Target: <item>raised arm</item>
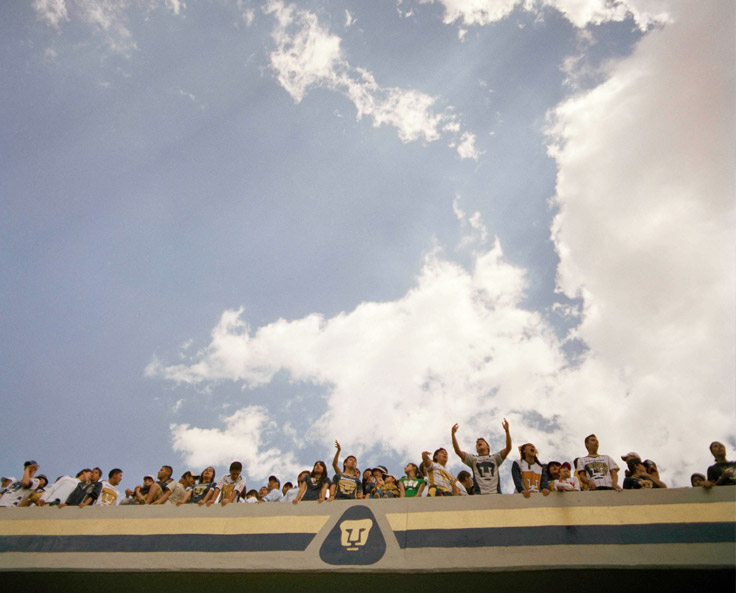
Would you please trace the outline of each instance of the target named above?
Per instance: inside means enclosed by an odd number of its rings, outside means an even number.
[[[458,444],[456,437],[456,433],[460,425],[456,423],[453,426],[451,430],[452,442],[453,448],[455,452],[460,458],[464,462],[466,454],[465,452],[461,450]]]
[[[341,451],[341,447],[338,441],[336,439],[335,443],[336,451],[332,462],[332,466],[336,474],[340,474],[341,472],[339,468],[339,455]]]
[[[423,460],[422,464],[425,468],[425,470],[429,470],[429,469],[432,465],[432,461],[430,456],[430,452],[425,451],[423,452],[422,453],[422,460]]]
[[[32,464],[27,466],[24,470],[23,476],[21,480],[23,487],[28,488],[32,485],[32,481],[34,476],[36,472],[39,468],[39,466],[35,464]]]
[[[512,441],[509,429],[509,425],[508,421],[504,417],[502,424],[502,426],[505,432],[506,440],[505,448],[500,451],[499,453],[504,461],[510,451],[512,446]]]

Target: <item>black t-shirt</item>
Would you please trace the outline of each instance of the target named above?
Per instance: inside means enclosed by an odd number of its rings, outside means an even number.
[[[319,500],[319,496],[324,483],[330,484],[329,478],[325,478],[324,482],[319,482],[318,479],[314,478],[310,475],[305,477],[302,481],[306,483],[306,490],[301,500],[306,501],[312,501]]]
[[[355,499],[357,492],[361,490],[361,480],[359,478],[342,473],[336,475],[333,479],[332,483],[336,484],[335,499]]]
[[[707,471],[707,477],[708,481],[716,483],[725,473],[727,477],[718,485],[736,485],[736,462],[732,461],[727,461],[725,462],[718,462],[710,466]]]
[[[195,484],[192,488],[192,493],[187,503],[197,503],[205,498],[208,492],[216,485],[213,481],[209,483],[199,483]]]

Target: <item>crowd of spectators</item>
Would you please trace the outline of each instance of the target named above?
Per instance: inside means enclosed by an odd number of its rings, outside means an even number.
[[[247,490],[241,462],[233,461],[228,472],[217,481],[214,467],[208,467],[198,474],[186,470],[178,481],[174,479],[172,467],[164,464],[155,476],[144,476],[141,485],[121,492],[119,488],[123,473],[119,468],[110,470],[105,481],[100,467],[82,469],[74,476],[61,476],[51,486],[45,475],[37,473],[40,465],[35,461],[25,461],[22,479],[3,477],[0,492],[0,507],[27,506],[89,506],[185,504],[204,506],[246,503],[325,501],[341,499],[388,498],[488,495],[501,493],[499,470],[511,450],[512,442],[508,423],[504,418],[505,447],[492,454],[488,442],[482,437],[475,440],[475,453],[464,452],[457,441],[458,424],[451,428],[453,451],[471,471],[460,471],[456,477],[447,467],[448,453],[445,448],[422,452],[421,464],[408,463],[401,478],[396,478],[382,465],[360,471],[355,455],[346,456],[340,465],[341,445],[336,441],[332,467],[335,473],[331,479],[325,462],[317,461],[311,470],[303,470],[295,481],[282,484],[277,476],[269,476],[267,484],[258,489]],[[633,452],[620,456],[625,465],[623,484],[619,484],[619,466],[612,457],[598,453],[598,438],[592,434],[585,438],[586,455],[571,461],[540,461],[534,444],[526,443],[519,447],[519,459],[513,461],[511,470],[515,491],[528,498],[537,493],[547,496],[552,492],[664,488],[656,463]],[[711,488],[715,486],[736,485],[736,462],[727,460],[725,445],[716,441],[709,446],[715,462],[705,474],[693,473],[690,479],[693,487]]]

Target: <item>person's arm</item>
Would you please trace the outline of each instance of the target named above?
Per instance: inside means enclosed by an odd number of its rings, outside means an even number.
[[[28,466],[24,469],[24,473],[21,482],[24,488],[30,488],[32,485],[33,478],[36,472],[39,468],[39,465],[33,464]]]
[[[215,503],[220,492],[220,488],[216,487],[211,488],[203,500],[199,502],[200,506],[206,504],[208,507]]]
[[[329,489],[330,485],[330,480],[326,479],[321,488],[318,500],[318,503],[324,502],[326,500],[326,496],[325,496]]]
[[[657,487],[662,488],[667,488],[666,484],[660,480],[658,470],[653,470],[653,471],[647,473],[649,479],[653,482],[654,482]]]
[[[588,476],[585,467],[581,467],[576,468],[579,478],[584,485],[591,491],[596,490],[596,486],[594,481]]]
[[[512,465],[512,477],[517,493],[521,493],[525,496],[523,497],[530,498],[530,493],[524,486],[521,473],[521,469],[518,462],[514,461]]]
[[[149,491],[144,500],[144,504],[148,505],[152,504],[156,498],[157,494],[161,491],[161,486],[157,483],[153,483],[150,488]]]
[[[299,484],[299,490],[296,497],[295,498],[291,503],[296,504],[301,501],[306,491],[306,481],[302,480]]]
[[[510,433],[508,421],[504,417],[502,424],[502,426],[505,432],[506,439],[505,448],[498,453],[501,455],[502,460],[505,460],[511,449],[512,445],[512,441]]]
[[[430,452],[425,451],[423,452],[422,453],[422,464],[425,468],[426,471],[429,471],[429,469],[432,465],[432,461],[430,456]]]
[[[229,497],[228,498],[221,501],[221,506],[225,506],[235,501],[238,496],[239,496],[240,492],[237,488],[238,487],[233,487],[232,491]],[[243,485],[243,490],[245,490],[245,485]]]
[[[98,498],[101,492],[102,488],[101,482],[95,482],[92,489],[87,497],[78,506],[82,508],[93,505]]]
[[[398,481],[397,484],[398,484],[399,494],[399,498],[403,498],[406,497],[406,494],[404,486],[402,481]]]
[[[546,469],[543,468],[541,478],[540,485],[540,489],[543,495],[545,496],[549,495],[550,492],[548,476]]]
[[[610,471],[612,483],[612,486],[614,489],[619,491],[623,489],[619,486],[618,481],[618,469],[613,469]]]
[[[188,489],[185,493],[185,494],[181,501],[177,502],[177,506],[181,506],[183,504],[187,503],[191,497],[193,491],[192,489]]]
[[[165,491],[160,498],[150,504],[153,504],[158,505],[163,504],[167,501],[170,496],[172,492],[172,488],[170,487],[173,482],[166,486]]]
[[[465,462],[466,453],[460,449],[459,445],[456,438],[456,433],[460,425],[456,423],[453,426],[451,430],[452,444],[455,452],[461,460],[461,461]]]
[[[336,439],[335,443],[336,451],[332,462],[332,466],[336,474],[340,474],[341,472],[339,468],[339,455],[341,451],[341,447],[338,441]]]
[[[423,492],[425,488],[427,483],[426,481],[422,481],[422,482],[418,488],[417,490],[416,497],[421,497],[422,493]]]

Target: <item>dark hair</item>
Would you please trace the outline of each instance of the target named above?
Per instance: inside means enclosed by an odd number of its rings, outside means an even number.
[[[690,477],[691,486],[695,485],[693,484],[694,478],[698,477],[702,479],[704,481],[706,481],[706,476],[700,473],[693,473]]]
[[[442,448],[438,448],[433,454],[432,460],[435,462],[437,461],[437,456],[440,451],[445,451],[446,453],[446,449]]]
[[[631,458],[627,463],[628,470],[633,473],[635,470],[636,466],[640,465],[644,465],[642,461],[641,460],[636,458]]]
[[[317,460],[314,465],[320,464],[323,469],[322,473],[318,481],[318,485],[321,487],[328,478],[327,475],[327,469],[326,465],[322,460]],[[314,471],[314,467],[310,473],[309,472],[310,477],[315,478]]]
[[[346,468],[346,463],[347,459],[351,458],[351,456],[354,460],[355,458],[356,464],[357,467],[357,458],[353,455],[349,455],[345,457],[343,461],[343,472]]]
[[[162,468],[166,469],[168,472],[168,477],[170,478],[173,473],[173,469],[172,467],[167,465],[163,465]]]
[[[233,461],[230,466],[229,469],[231,471],[235,470],[240,471],[242,471],[242,463],[238,461]]]
[[[290,489],[294,487],[292,483],[293,482],[288,481],[282,486],[284,487],[289,486]]]
[[[479,441],[483,441],[490,449],[490,446],[488,442],[482,437],[478,437],[476,440],[476,444]]]
[[[590,438],[595,437],[597,436],[595,434],[591,434],[587,436],[586,435],[584,442],[587,446],[587,444]]]
[[[470,473],[468,471],[462,470],[464,471],[459,472],[457,476],[457,480],[462,483],[465,479],[470,477]]]
[[[209,465],[206,469],[201,472],[200,476],[199,483],[204,483],[204,473],[209,469],[213,470],[212,471],[212,477],[211,481],[214,482],[215,480],[215,468]]]
[[[123,473],[121,469],[117,468],[113,468],[108,474],[108,479],[110,479],[115,475],[119,473],[121,474]]]
[[[258,496],[258,492],[255,490],[250,490],[246,493],[246,497],[253,495]]]
[[[92,471],[97,470],[101,477],[103,475],[103,471],[98,467],[94,467]]]
[[[522,459],[524,459],[524,453],[526,449],[530,446],[534,446],[533,445],[532,443],[526,443],[520,447],[520,454]],[[542,465],[540,461],[538,459],[536,455],[534,458],[534,462],[540,465],[541,466]]]
[[[279,487],[281,486],[280,481],[276,476],[272,475],[268,478],[269,483],[272,480],[276,482]]]
[[[86,468],[81,470],[76,474],[76,478],[79,478],[83,473],[93,471],[89,468]]]

